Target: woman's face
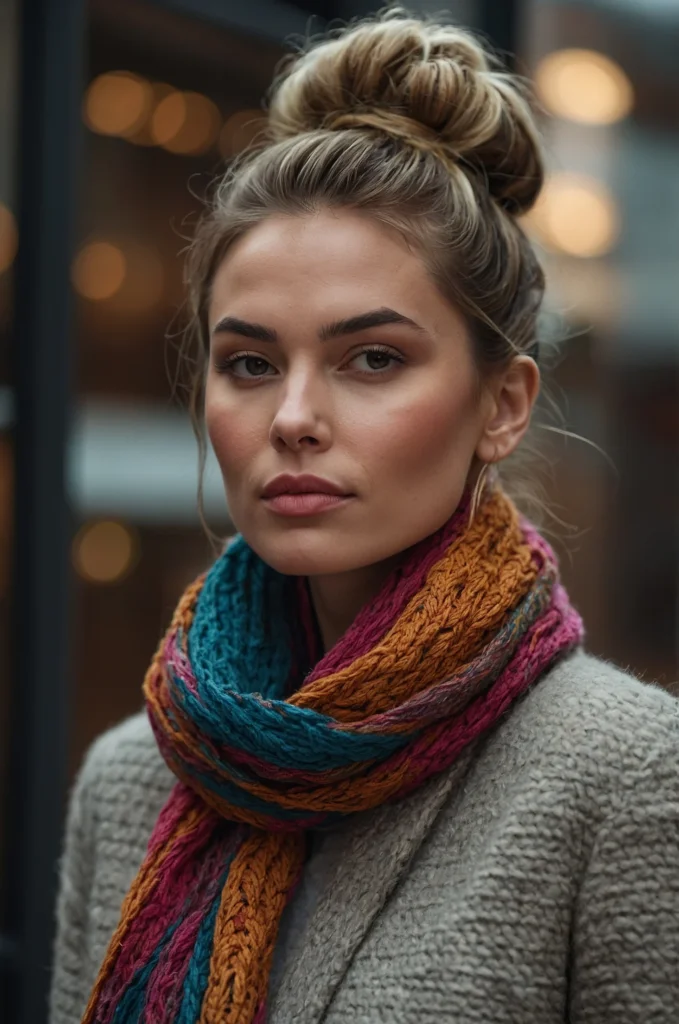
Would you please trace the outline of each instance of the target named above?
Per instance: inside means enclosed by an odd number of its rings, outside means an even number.
[[[338,574],[389,559],[439,529],[459,504],[485,417],[463,317],[439,294],[421,262],[398,235],[362,215],[341,210],[296,217],[276,215],[252,229],[229,250],[214,278],[209,314],[210,355],[206,386],[206,424],[223,476],[230,515],[237,530],[264,561],[281,573],[295,575]],[[327,511],[295,518],[277,513],[261,496],[266,484],[280,474],[310,473],[332,481],[353,497]],[[370,327],[355,320],[379,312],[385,322]]]

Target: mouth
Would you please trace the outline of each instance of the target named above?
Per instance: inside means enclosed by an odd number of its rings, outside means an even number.
[[[355,496],[351,495],[337,495],[319,492],[308,492],[294,493],[286,492],[270,498],[262,499],[264,503],[272,512],[287,516],[311,516],[341,508]]]

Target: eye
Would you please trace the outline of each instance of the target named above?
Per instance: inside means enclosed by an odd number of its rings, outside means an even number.
[[[224,359],[218,360],[215,365],[217,372],[221,373],[225,373],[237,379],[247,380],[265,376],[265,373],[261,371],[267,367],[273,368],[269,362],[258,354],[252,353],[236,353]],[[244,376],[234,372],[235,365],[242,362],[249,369],[254,371],[252,374],[248,373]]]
[[[364,349],[360,352],[355,354],[350,361],[352,363],[361,358],[366,357],[369,361],[374,360],[383,365],[372,368],[372,372],[361,370],[358,371],[361,375],[374,377],[386,374],[393,369],[393,365],[384,365],[385,361],[392,363],[404,364],[404,358],[390,349],[384,346],[376,345]]]
[[[269,375],[266,371],[267,367],[275,371],[274,367],[263,357],[257,353],[245,352],[238,352],[215,362],[215,368],[217,372],[226,374],[237,380],[248,381],[254,381]],[[367,347],[352,356],[347,365],[355,363],[359,359],[364,358],[370,363],[376,361],[383,365],[373,366],[367,370],[359,370],[355,371],[361,376],[374,378],[387,375],[394,368],[394,364],[404,364],[404,357],[387,347],[380,345]],[[236,373],[235,368],[241,362],[246,370],[244,374]]]

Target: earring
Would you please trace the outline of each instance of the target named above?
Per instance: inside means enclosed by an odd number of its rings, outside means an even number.
[[[481,501],[482,494],[485,486],[486,478],[491,467],[491,463],[484,463],[478,477],[473,491],[468,526],[470,526],[474,519]]]

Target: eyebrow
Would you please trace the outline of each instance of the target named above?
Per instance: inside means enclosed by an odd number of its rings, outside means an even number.
[[[387,324],[405,325],[426,334],[426,330],[410,318],[388,307],[381,308],[365,312],[351,317],[341,319],[321,327],[318,333],[319,340],[324,341],[356,333]],[[262,342],[279,342],[279,337],[276,331],[260,324],[248,322],[236,317],[227,316],[218,321],[212,331],[213,336],[219,333],[231,333]]]

